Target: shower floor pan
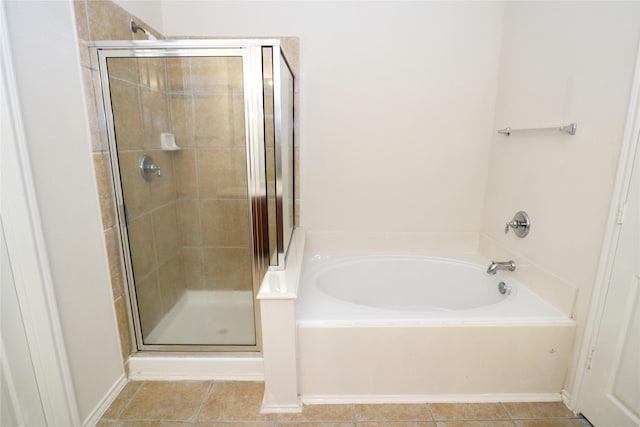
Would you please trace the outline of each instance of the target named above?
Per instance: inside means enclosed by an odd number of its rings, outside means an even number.
[[[204,291],[188,290],[150,333],[144,339],[145,344],[169,345],[173,344],[188,345],[255,345],[255,337],[253,293],[249,291]]]

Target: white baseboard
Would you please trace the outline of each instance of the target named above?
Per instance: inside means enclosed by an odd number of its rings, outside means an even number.
[[[560,393],[505,393],[503,394],[463,394],[457,395],[453,394],[435,395],[311,395],[301,396],[301,399],[304,404],[363,404],[386,403],[476,403],[503,402],[553,402],[562,401],[562,397]]]
[[[83,424],[84,427],[94,427],[116,398],[122,390],[127,385],[127,378],[123,373],[113,385],[104,397],[84,421]]]
[[[264,414],[268,414],[272,413],[276,414],[281,413],[302,413],[302,402],[299,397],[297,404],[283,405],[272,405],[264,403],[264,397],[261,408],[260,413]]]
[[[157,355],[150,356],[130,356],[129,361],[129,380],[205,380],[250,381],[264,381],[264,365],[262,356],[233,357],[227,356],[193,356],[181,355],[177,356]]]
[[[578,414],[575,412],[575,408],[573,405],[572,399],[572,395],[567,390],[563,389],[561,393],[562,402],[568,407],[567,408],[574,412],[574,414]]]

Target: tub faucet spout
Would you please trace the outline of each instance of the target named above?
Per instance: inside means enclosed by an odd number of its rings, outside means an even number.
[[[516,265],[515,261],[511,260],[510,261],[502,262],[498,262],[492,261],[487,270],[487,273],[490,274],[495,275],[498,270],[502,270],[515,271],[516,267]]]

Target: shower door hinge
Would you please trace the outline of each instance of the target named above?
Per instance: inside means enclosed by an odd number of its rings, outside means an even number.
[[[617,215],[616,222],[616,223],[621,225],[622,223],[623,225],[625,215],[626,207],[626,203],[619,208]]]

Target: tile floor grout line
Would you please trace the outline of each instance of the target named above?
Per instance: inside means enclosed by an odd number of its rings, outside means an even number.
[[[513,420],[521,421],[536,420],[534,421],[547,420],[575,420],[575,419],[579,420],[582,418],[578,417],[565,417],[561,416],[559,417],[530,417],[524,418],[520,417],[516,418],[513,418]]]
[[[117,420],[119,421],[122,420],[122,416],[126,410],[131,404],[135,398],[141,391],[144,386],[147,382],[148,381],[143,381],[139,382],[141,383],[137,389],[130,397],[123,406],[123,408],[118,412],[117,417],[112,419]],[[136,382],[137,381],[128,381],[126,385]]]
[[[509,420],[513,421],[513,418],[511,414],[508,410],[504,404],[504,402],[498,402],[507,415]],[[515,425],[515,421],[513,424]]]
[[[426,402],[427,408],[429,413],[431,417],[431,420],[434,424],[435,426],[436,421],[435,417],[431,408],[431,404],[430,402]]]
[[[209,385],[206,391],[205,392],[203,397],[197,410],[191,418],[190,422],[191,421],[194,423],[198,422],[198,420],[202,411],[204,406],[209,399],[209,397],[210,397],[215,384],[215,380],[211,380]]]

